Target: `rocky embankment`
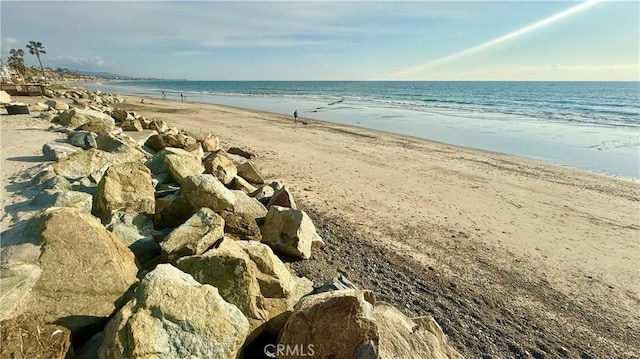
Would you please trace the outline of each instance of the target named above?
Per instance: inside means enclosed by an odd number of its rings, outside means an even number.
[[[39,251],[33,263],[3,257],[3,284],[27,274],[33,278],[19,303],[3,303],[0,358],[234,358],[238,357],[405,358],[460,358],[432,317],[409,318],[393,306],[376,300],[374,291],[359,289],[342,276],[323,284],[295,275],[289,263],[311,259],[313,251],[322,250],[323,242],[309,216],[297,206],[286,184],[263,177],[252,161],[254,154],[237,147],[222,149],[214,133],[202,136],[168,126],[164,122],[110,106],[124,100],[120,96],[70,89],[55,93],[60,99],[29,105],[30,111],[53,123],[49,130],[66,134],[66,141],[43,144],[43,152],[51,164],[32,178],[31,186],[40,192],[32,201],[44,209],[29,220],[22,232],[22,243],[32,243]]]

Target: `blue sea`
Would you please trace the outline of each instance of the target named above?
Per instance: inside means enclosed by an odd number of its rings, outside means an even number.
[[[418,137],[441,142],[491,151],[512,154],[621,177],[640,179],[640,82],[409,82],[311,81],[189,81],[155,80],[151,81],[115,81],[86,86],[96,90],[161,98],[161,90],[166,93],[167,98],[179,100],[182,93],[190,101],[234,106],[291,115],[296,109],[300,117],[369,128]]]

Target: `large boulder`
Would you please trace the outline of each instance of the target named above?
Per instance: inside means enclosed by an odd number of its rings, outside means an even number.
[[[149,169],[139,162],[129,162],[120,164],[111,165],[105,173],[99,184],[95,200],[94,210],[96,215],[106,223],[115,211],[122,211],[131,213],[148,214],[154,214],[155,210],[155,199],[154,190]]]
[[[54,164],[53,168],[56,174],[72,180],[78,179],[89,176],[91,174],[100,170],[106,165],[113,162],[114,157],[112,154],[96,149],[90,149],[88,150],[76,152]]]
[[[167,124],[164,121],[160,120],[153,120],[149,123],[148,127],[150,130],[154,130],[158,132],[158,133],[162,133],[166,132],[169,128]]]
[[[219,149],[219,141],[218,137],[212,135],[208,135],[206,138],[202,139],[201,144],[202,148],[204,152],[213,152]]]
[[[34,103],[28,104],[28,105],[30,112],[45,111],[49,111],[50,109],[50,107],[44,103],[38,102],[39,103]]]
[[[135,131],[139,132],[143,131],[143,127],[142,123],[139,119],[129,118],[123,121],[121,126],[124,132],[125,131]]]
[[[92,209],[93,197],[91,194],[79,191],[61,190],[44,190],[34,198],[33,203],[45,208],[50,207],[66,207],[78,209],[79,211],[90,214]]]
[[[110,128],[109,132],[113,129],[115,125],[115,121],[112,117],[101,112],[90,109],[70,109],[59,114],[59,120],[60,124],[73,128],[76,128],[86,123],[93,122],[102,122],[106,128]]]
[[[208,208],[202,208],[184,223],[175,229],[165,238],[161,244],[163,257],[170,261],[174,261],[181,257],[193,255],[198,255],[203,253],[223,237],[224,233],[225,223],[223,218]]]
[[[410,319],[396,308],[388,304],[379,302],[375,304],[374,312],[379,334],[379,343],[378,350],[379,358],[384,359],[404,358],[411,359],[463,359],[463,356],[452,347],[437,322],[430,316]]]
[[[195,138],[180,133],[176,134],[165,133],[163,134],[155,134],[149,137],[144,145],[152,149],[157,152],[167,147],[178,148],[183,149],[187,151],[192,151],[196,149],[199,145]]]
[[[97,139],[97,134],[87,131],[74,131],[69,133],[67,137],[69,143],[75,146],[85,149],[93,148],[97,148],[96,137]]]
[[[117,309],[116,304],[119,300],[137,280],[136,275],[138,270],[133,253],[111,233],[93,216],[68,208],[51,208],[30,220],[25,235],[34,235],[42,247],[39,261],[42,272],[31,292],[37,307],[32,310],[45,321],[58,323],[75,332],[87,327],[100,324]]]
[[[225,238],[202,255],[179,258],[176,262],[176,266],[185,272],[191,274],[199,283],[212,285],[218,288],[222,297],[227,301],[235,305],[250,319],[262,322],[268,318],[263,305],[259,283],[257,282],[258,270],[255,264],[250,258],[234,240]]]
[[[181,258],[176,262],[176,266],[184,271],[193,275],[196,280],[204,284],[210,284],[216,286],[225,300],[236,305],[249,319],[253,331],[252,336],[258,335],[262,330],[267,330],[272,333],[277,333],[284,324],[286,318],[293,310],[294,304],[304,295],[312,291],[313,287],[312,282],[305,278],[299,278],[291,274],[285,266],[268,246],[254,241],[235,241],[225,237],[210,250],[199,256],[185,257]]]
[[[252,163],[247,161],[247,162],[237,166],[237,172],[239,176],[252,183],[260,184],[264,184],[265,180],[261,173],[255,167]]]
[[[232,208],[236,201],[234,194],[229,190],[216,178],[208,173],[188,177],[182,182],[180,196],[187,200],[190,205],[196,207],[205,207],[210,208],[215,211],[219,211],[225,209]]]
[[[112,125],[110,122],[102,120],[92,120],[77,127],[76,130],[83,131],[87,131],[92,132],[98,134],[108,134],[115,130],[115,125]]]
[[[44,322],[38,317],[22,316],[2,321],[0,325],[0,357],[4,358],[29,359],[65,359],[71,347],[71,334],[69,330],[59,325]]]
[[[236,175],[233,179],[228,185],[229,188],[232,189],[236,190],[240,190],[248,194],[254,192],[258,189],[257,188],[247,181],[243,179],[243,178]]]
[[[112,164],[139,161],[144,158],[144,154],[136,149],[132,149],[128,152],[116,153],[111,153],[92,148],[91,149],[76,152],[54,164],[53,168],[56,174],[72,180],[80,179],[92,175],[96,178],[98,182],[108,165]]]
[[[267,205],[267,207],[275,206],[286,207],[296,209],[297,207],[293,198],[293,196],[286,185],[281,188],[275,191],[274,192]]]
[[[134,298],[118,312],[106,327],[102,345],[99,350],[99,359],[124,358],[210,358],[235,359],[243,345],[249,330],[249,324],[246,318],[237,307],[225,301],[219,294],[215,287],[198,283],[189,275],[168,264],[161,264],[143,278],[135,293]]]
[[[203,162],[205,168],[205,172],[213,175],[221,181],[225,185],[230,183],[234,178],[237,174],[237,170],[235,164],[222,153],[222,151],[211,153],[211,154],[204,158]]]
[[[312,246],[314,246],[314,242],[322,242],[321,237],[317,234],[316,229],[311,220],[305,212],[300,210],[276,206],[270,207],[261,231],[263,242],[268,244],[278,253],[306,259],[310,258]]]
[[[140,152],[136,147],[136,142],[127,136],[116,136],[108,134],[101,133],[96,136],[96,148],[107,152],[114,153],[121,153]]]
[[[158,258],[161,254],[161,247],[156,241],[154,237],[158,232],[154,230],[152,219],[148,215],[142,214],[133,214],[119,211],[112,214],[111,217],[105,227],[110,231],[128,247],[134,254],[139,264],[144,267],[146,263],[153,259]]]
[[[257,278],[263,298],[262,302],[268,317],[267,322],[260,329],[277,335],[294,309],[295,304],[304,296],[312,292],[313,288],[313,283],[308,279],[304,277],[298,277],[291,273],[284,264],[273,252],[270,247],[264,244],[253,241],[237,241],[236,243],[248,254],[250,258],[256,265],[259,271]]]
[[[254,198],[250,197],[244,192],[240,190],[234,190],[230,192],[232,192],[235,198],[235,202],[233,208],[236,213],[246,214],[250,216],[255,219],[262,218],[266,216],[268,212],[264,205]]]
[[[260,230],[255,219],[251,215],[240,213],[236,213],[228,210],[224,210],[219,213],[224,220],[225,225],[224,230],[225,235],[231,238],[239,240],[248,240],[261,241],[262,238]]]
[[[204,166],[203,166],[200,158],[182,149],[172,148],[171,151],[164,153],[163,158],[164,164],[166,167],[167,171],[177,183],[182,183],[186,177],[202,174],[204,171]]]
[[[312,282],[306,278],[293,275],[280,259],[276,256],[269,246],[255,241],[248,241],[243,240],[234,242],[248,254],[250,258],[256,265],[261,274],[257,278],[260,286],[262,295],[266,298],[292,298],[291,305],[295,304],[301,296],[310,293],[313,288]]]
[[[129,116],[129,115],[127,112],[127,111],[120,109],[113,109],[115,110],[111,111],[111,116],[116,122],[121,123],[125,121]]]
[[[68,104],[62,101],[50,99],[44,102],[50,108],[58,111],[62,111],[69,110],[69,108],[70,108]]]
[[[183,196],[169,195],[164,197],[163,197],[156,200],[156,210],[154,218],[154,227],[157,229],[161,229],[169,227],[176,227],[182,224],[198,210],[198,207],[191,205]]]
[[[308,296],[301,299],[288,319],[279,336],[278,344],[291,347],[297,346],[303,348],[313,350],[315,356],[322,358],[377,358],[379,335],[374,310],[375,299],[373,293],[369,291],[344,290],[327,292]],[[280,358],[295,358],[290,354],[284,353]]]
[[[44,144],[42,150],[44,155],[47,160],[56,161],[67,157],[71,154],[76,152],[81,149],[70,144],[65,143],[53,142]]]

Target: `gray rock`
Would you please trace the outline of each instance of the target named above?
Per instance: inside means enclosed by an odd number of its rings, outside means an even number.
[[[76,128],[82,125],[93,121],[98,122],[102,122],[111,131],[115,125],[115,121],[109,116],[99,111],[88,109],[70,109],[59,114],[60,125],[61,124],[72,128]]]
[[[227,151],[228,153],[238,155],[247,159],[252,159],[250,158],[254,157],[254,154],[250,152],[237,147],[230,147]]]
[[[237,174],[237,170],[235,164],[222,153],[222,151],[211,153],[211,154],[204,158],[203,163],[205,168],[205,172],[213,175],[217,178],[224,184],[228,184],[235,178]]]
[[[223,237],[225,224],[223,218],[208,208],[201,208],[190,218],[184,223],[172,231],[161,243],[163,257],[172,262],[182,257],[202,254],[217,241]]]
[[[46,321],[61,324],[75,333],[86,327],[98,324],[112,314],[116,308],[116,302],[136,281],[137,270],[133,253],[101,224],[95,217],[71,208],[55,208],[46,210],[30,220],[25,233],[26,238],[34,236],[42,247],[39,262],[42,272],[31,293],[37,306],[32,310]]]
[[[291,347],[295,345],[306,348],[313,345],[314,355],[323,358],[377,358],[377,348],[380,340],[374,310],[375,299],[373,293],[368,291],[343,290],[345,291],[334,291],[311,295],[302,298],[282,329],[278,340],[278,344]],[[370,354],[362,357],[355,354]],[[287,358],[293,357],[284,355],[278,357]]]
[[[236,190],[240,190],[246,193],[254,193],[257,189],[257,188],[245,180],[243,178],[236,175],[228,185],[229,188],[232,189]]]
[[[218,213],[224,220],[225,225],[224,230],[225,236],[238,240],[246,240],[261,241],[262,238],[260,230],[254,218],[247,214],[237,213],[227,210],[223,210]]]
[[[261,173],[254,167],[252,163],[246,162],[236,167],[238,175],[239,176],[252,183],[260,184],[264,184],[265,180]]]
[[[193,176],[186,178],[181,185],[181,191],[180,196],[187,200],[190,205],[196,207],[205,207],[210,208],[215,211],[219,211],[225,209],[233,207],[236,201],[234,193],[229,190],[216,178],[209,174],[202,174]]]
[[[275,206],[270,207],[261,231],[264,243],[268,244],[278,253],[306,259],[310,258],[313,242],[321,240],[311,220],[305,212],[300,210]]]
[[[219,149],[219,138],[210,134],[205,138],[201,140],[201,145],[204,152],[213,152]]]
[[[65,143],[51,142],[43,145],[42,151],[47,160],[56,161],[67,157],[71,154],[80,150],[79,148],[74,146],[70,144]]]
[[[374,313],[379,337],[378,354],[381,359],[405,358],[410,359],[463,359],[463,356],[450,345],[447,338],[433,317],[429,316],[410,319],[396,308],[388,304],[379,302],[375,304]]]
[[[232,190],[235,200],[233,207],[234,212],[248,215],[255,219],[264,218],[267,214],[267,210],[264,205],[254,198],[248,196],[245,192],[238,190]]]
[[[156,130],[159,133],[163,133],[167,131],[169,129],[167,125],[164,121],[158,120],[152,120],[149,124],[148,128],[152,130]]]
[[[112,153],[125,153],[135,151],[139,151],[135,148],[136,146],[135,141],[131,140],[127,137],[117,137],[113,135],[109,134],[99,133],[96,138],[96,147],[101,150]]]
[[[142,124],[140,120],[131,118],[132,119],[126,119],[122,122],[122,126],[123,131],[135,131],[140,132],[144,129]]]
[[[169,195],[156,200],[156,210],[154,218],[154,226],[158,229],[163,229],[169,227],[176,227],[182,224],[196,212],[200,207],[193,206],[182,196]]]
[[[329,280],[316,290],[315,291],[316,294],[330,291],[343,290],[359,290],[354,284],[341,274],[337,277],[335,277]]]
[[[79,211],[90,214],[92,209],[93,196],[87,193],[77,191],[63,190],[65,191],[57,190],[45,190],[34,197],[33,203],[39,206],[46,207],[66,207],[78,209]]]
[[[155,210],[155,202],[154,189],[152,183],[150,171],[143,164],[136,162],[129,162],[120,164],[111,165],[99,183],[95,201],[95,214],[106,223],[114,212],[119,211],[139,214],[154,214]]]
[[[249,332],[249,324],[246,318],[237,307],[225,301],[219,294],[217,288],[209,285],[201,285],[190,276],[168,264],[161,264],[143,278],[134,295],[134,299],[125,305],[106,326],[103,343],[100,349],[99,358],[210,358],[235,359],[243,345]]]
[[[205,171],[200,158],[184,150],[173,148],[171,151],[164,154],[164,164],[166,167],[167,171],[176,182],[181,184],[187,177],[201,174]]]
[[[85,149],[93,148],[97,148],[96,137],[97,139],[97,134],[87,131],[74,131],[69,133],[67,137],[68,141],[73,145]]]
[[[58,101],[50,99],[50,100],[45,101],[45,105],[50,108],[55,110],[62,111],[69,110],[69,105],[66,103],[62,101]]]
[[[43,180],[39,185],[40,190],[52,190],[71,191],[72,187],[71,183],[65,178],[61,176],[57,176],[54,174],[53,176]]]
[[[297,209],[293,196],[287,187],[288,186],[284,186],[276,191],[275,190],[267,205],[266,208],[276,205],[282,207],[292,208],[293,209]]]
[[[134,254],[139,263],[143,265],[147,262],[161,254],[161,248],[154,238],[158,233],[153,227],[153,221],[148,215],[140,214],[134,214],[123,212],[114,212],[105,227],[126,245]]]

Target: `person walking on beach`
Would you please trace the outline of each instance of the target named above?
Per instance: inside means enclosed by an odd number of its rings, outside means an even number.
[[[298,115],[297,109],[296,111],[295,109],[293,116],[294,114],[294,124],[297,123]]]
[[[161,91],[163,99],[167,98],[166,97],[165,92],[163,91]]]
[[[184,101],[184,97],[182,93],[180,94],[181,98],[181,101]]]

